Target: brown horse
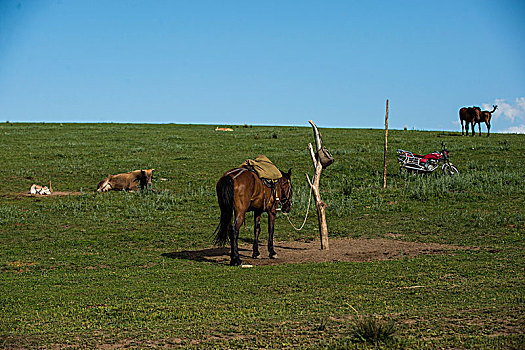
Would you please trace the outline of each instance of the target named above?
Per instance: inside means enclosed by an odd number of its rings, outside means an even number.
[[[474,136],[474,128],[476,120],[478,119],[481,112],[481,108],[479,107],[462,107],[459,111],[459,116],[462,128],[462,135],[464,135],[464,130],[466,130],[466,134],[468,137],[469,131],[469,123],[471,126],[472,132],[472,136]]]
[[[268,250],[270,258],[277,258],[273,243],[274,224],[279,204],[285,214],[291,211],[292,199],[291,168],[287,173],[281,172],[282,177],[272,186],[268,186],[252,171],[246,168],[236,168],[228,171],[219,179],[216,188],[221,215],[220,222],[215,232],[215,243],[224,246],[229,238],[231,246],[230,265],[235,266],[241,265],[238,250],[238,242],[239,230],[245,220],[245,214],[249,211],[254,211],[254,239],[252,257],[256,259],[259,255],[258,242],[261,216],[263,212],[268,212]],[[236,217],[232,226],[233,213]]]
[[[490,132],[491,123],[491,119],[492,113],[494,113],[498,106],[497,105],[493,105],[493,110],[489,112],[490,111],[482,111],[479,115],[477,119],[476,117],[475,123],[477,123],[479,127],[479,136],[481,136],[481,122],[485,122],[485,123],[487,127],[487,137],[489,136]]]

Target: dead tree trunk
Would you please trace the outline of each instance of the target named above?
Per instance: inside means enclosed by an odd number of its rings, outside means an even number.
[[[326,220],[326,210],[327,206],[326,203],[321,200],[319,187],[320,181],[320,176],[323,168],[320,160],[318,154],[321,150],[322,146],[321,136],[316,126],[312,120],[308,121],[312,125],[313,129],[317,152],[315,152],[311,142],[308,146],[313,163],[315,174],[312,182],[307,174],[308,182],[312,189],[316,206],[318,216],[320,236],[321,248],[323,250],[329,250],[328,236],[328,232]]]
[[[384,153],[384,163],[383,182],[383,188],[386,188],[387,172],[387,153],[388,125],[388,113],[389,101],[387,98],[386,103],[386,107],[385,126],[385,134]]]

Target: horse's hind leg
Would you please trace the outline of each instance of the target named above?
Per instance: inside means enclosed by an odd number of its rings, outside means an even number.
[[[229,230],[229,236],[231,244],[231,251],[230,255],[231,259],[230,264],[232,266],[237,266],[241,265],[241,262],[238,251],[238,242],[239,230],[243,223],[245,218],[244,213],[241,215],[236,215],[235,222],[231,230]]]
[[[269,232],[268,247],[269,256],[272,260],[277,258],[277,254],[274,249],[273,240],[274,228],[275,218],[275,214],[268,212],[268,234]]]
[[[259,240],[260,228],[261,213],[255,212],[254,215],[254,240],[253,247],[252,258],[257,258],[260,256],[258,240]]]
[[[490,122],[486,122],[487,130],[487,138],[490,134],[490,129],[491,125]]]

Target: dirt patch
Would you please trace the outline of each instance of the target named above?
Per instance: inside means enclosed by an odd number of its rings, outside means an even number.
[[[260,244],[260,258],[256,259],[251,258],[252,250],[251,244],[239,244],[239,252],[243,265],[253,265],[260,266],[293,263],[349,262],[357,262],[401,259],[419,255],[446,254],[458,250],[474,248],[432,243],[408,242],[390,239],[329,239],[330,250],[321,250],[319,241],[303,242],[299,241],[285,242],[275,242],[274,246],[278,255],[278,259],[269,259],[266,244]],[[162,254],[166,257],[229,264],[229,247],[224,247],[190,251],[184,251]]]

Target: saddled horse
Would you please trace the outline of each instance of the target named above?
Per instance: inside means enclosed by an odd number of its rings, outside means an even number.
[[[273,243],[274,224],[279,204],[283,213],[289,213],[291,209],[293,191],[291,181],[291,169],[286,173],[280,171],[282,176],[273,186],[268,186],[260,179],[256,173],[246,168],[242,167],[229,170],[219,179],[216,188],[219,205],[221,212],[220,223],[215,232],[215,243],[224,246],[229,238],[231,244],[230,265],[235,266],[241,265],[238,250],[238,242],[239,230],[245,220],[245,214],[249,211],[254,211],[254,239],[252,257],[256,259],[259,255],[258,242],[261,216],[263,212],[268,213],[268,250],[270,258],[277,258]],[[232,217],[235,221],[232,226]]]

